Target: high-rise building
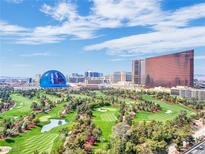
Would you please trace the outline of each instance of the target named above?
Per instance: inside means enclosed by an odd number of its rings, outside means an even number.
[[[112,83],[116,83],[121,81],[121,72],[114,72],[112,76]]]
[[[125,72],[121,71],[123,72],[114,72],[112,76],[112,81],[113,83],[122,82],[120,81],[124,82],[128,82],[132,81],[132,73],[130,72]]]
[[[35,78],[34,80],[36,85],[38,86],[40,82],[41,74],[37,74],[36,73]]]
[[[85,78],[99,77],[102,77],[103,75],[103,73],[96,72],[88,71],[86,72],[85,73]]]
[[[132,66],[132,81],[137,84],[145,84],[145,60],[134,60]]]
[[[136,84],[140,84],[144,85],[148,87],[155,87],[159,86],[166,87],[183,86],[187,86],[191,87],[193,86],[194,64],[194,50],[191,50],[187,51],[171,54],[160,56],[148,58],[141,60],[134,60],[132,66],[132,81]]]
[[[86,81],[85,80],[85,79],[84,75],[83,75],[76,73],[72,73],[72,74],[68,76],[68,82],[71,83],[78,83]]]

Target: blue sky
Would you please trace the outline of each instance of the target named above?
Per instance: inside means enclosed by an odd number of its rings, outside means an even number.
[[[42,73],[47,70],[52,69],[57,69],[66,74],[73,72],[77,72],[82,73],[87,70],[99,71],[107,74],[116,71],[131,71],[131,63],[133,59],[137,59],[181,51],[189,49],[195,49],[195,74],[205,74],[205,0],[0,0],[0,75],[11,76],[33,76],[37,73]]]

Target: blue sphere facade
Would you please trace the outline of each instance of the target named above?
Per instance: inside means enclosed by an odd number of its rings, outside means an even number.
[[[42,76],[40,80],[40,87],[43,88],[59,88],[66,87],[66,79],[64,75],[60,72],[55,70],[52,70],[45,72]]]

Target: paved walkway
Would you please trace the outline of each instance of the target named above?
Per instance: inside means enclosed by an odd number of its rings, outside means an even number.
[[[185,153],[183,154],[205,154],[205,141],[201,143],[191,149]]]

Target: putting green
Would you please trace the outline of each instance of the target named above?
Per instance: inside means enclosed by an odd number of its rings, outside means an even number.
[[[50,116],[43,116],[39,118],[40,121],[44,122],[49,120]]]
[[[150,96],[146,95],[143,96],[143,97],[145,100],[152,101],[160,105],[162,111],[154,113],[150,112],[140,112],[136,114],[135,122],[136,121],[141,121],[145,120],[149,121],[153,120],[162,121],[171,120],[178,116],[181,111],[186,111],[188,115],[196,114],[195,113],[195,112],[185,107],[178,104],[170,104],[164,101],[158,100],[155,99]],[[166,112],[170,111],[169,112],[169,113]]]

